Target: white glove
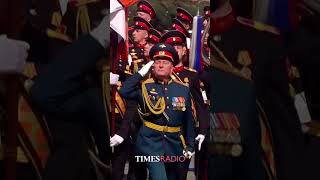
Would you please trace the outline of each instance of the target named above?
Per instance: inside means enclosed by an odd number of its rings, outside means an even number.
[[[151,61],[149,62],[138,71],[139,74],[143,77],[148,73],[150,69],[154,62],[155,61]]]
[[[119,79],[119,75],[117,74],[113,74],[115,73],[110,72],[110,85],[116,85]]]
[[[192,157],[195,153],[196,152],[191,153],[193,152],[183,150],[183,154],[186,158],[191,159]]]
[[[26,64],[26,58],[28,57],[28,53],[27,51],[29,50],[30,46],[29,44],[23,41],[16,40],[10,39],[5,35],[1,35],[0,38],[0,72],[3,73],[19,73],[23,72],[25,64]]]
[[[110,18],[109,20],[109,15],[106,15],[97,27],[90,32],[90,33],[103,47],[107,49],[109,45],[110,39],[109,24]]]
[[[201,146],[205,138],[205,136],[201,134],[199,134],[195,139],[196,141],[200,141],[198,143],[198,150],[200,151],[201,150]]]
[[[118,145],[122,143],[124,140],[122,137],[116,134],[112,137],[110,137],[110,146],[113,147]]]

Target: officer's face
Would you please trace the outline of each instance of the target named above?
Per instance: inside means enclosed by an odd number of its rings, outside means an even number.
[[[155,77],[161,80],[169,77],[172,72],[173,68],[173,66],[172,62],[168,61],[169,60],[160,59],[158,60],[156,60],[154,64],[154,73]]]
[[[151,18],[151,17],[148,13],[142,12],[137,12],[137,16],[142,18],[147,21],[150,22]]]
[[[188,31],[190,29],[190,25],[186,23],[182,23],[182,24]]]
[[[150,49],[155,45],[152,43],[148,42],[144,47],[144,55],[145,57],[149,57],[149,53]]]
[[[132,35],[134,42],[139,43],[146,39],[148,36],[148,32],[145,30],[139,29],[135,29],[132,34]]]
[[[182,61],[183,56],[186,54],[186,47],[181,45],[174,45],[174,47],[178,54],[180,62],[181,61]]]

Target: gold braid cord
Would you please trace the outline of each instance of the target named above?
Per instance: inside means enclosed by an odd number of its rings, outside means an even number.
[[[165,109],[165,101],[164,97],[159,98],[155,105],[152,102],[149,96],[148,95],[147,89],[145,84],[143,81],[142,86],[142,91],[143,99],[144,99],[147,106],[151,112],[152,113],[158,115],[163,113]]]
[[[81,31],[82,33],[86,33],[90,31],[91,29],[91,25],[89,16],[88,11],[88,9],[86,5],[82,5],[78,7],[76,22],[76,37],[78,40],[79,32],[79,24],[80,22]]]
[[[88,11],[87,4],[99,2],[101,0],[78,0],[77,4],[78,10],[77,9],[76,25],[76,38],[78,38],[79,34],[79,24],[80,22],[81,32],[84,33],[89,33],[87,32],[91,31],[91,26],[90,19]]]

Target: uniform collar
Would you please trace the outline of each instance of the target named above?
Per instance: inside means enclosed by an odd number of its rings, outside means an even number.
[[[156,82],[162,85],[165,85],[164,81],[156,80]],[[172,79],[172,78],[168,81],[167,85],[171,84],[173,80]]]

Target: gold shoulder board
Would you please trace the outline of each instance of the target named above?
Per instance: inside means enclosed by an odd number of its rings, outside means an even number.
[[[153,78],[149,78],[145,80],[142,82],[146,84],[150,83],[154,83],[155,82]]]
[[[173,79],[173,81],[184,86],[189,87],[188,84],[182,82],[176,79]]]

